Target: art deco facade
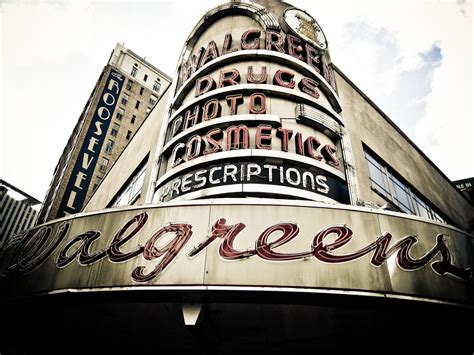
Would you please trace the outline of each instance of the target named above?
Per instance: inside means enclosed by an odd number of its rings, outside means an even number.
[[[41,202],[5,181],[0,180],[0,219],[1,223],[0,244],[0,249],[13,236],[32,227],[34,224],[38,215],[38,209],[36,208]]]
[[[101,74],[89,98],[57,165],[38,220],[40,223],[75,213],[80,212],[104,178],[110,169],[169,85],[171,80],[168,76],[121,44],[117,44]]]
[[[9,321],[45,319],[45,329],[27,334],[41,339],[54,330],[61,338],[80,333],[95,343],[94,352],[116,351],[213,354],[312,353],[317,351],[379,353],[388,349],[405,353],[415,349],[430,352],[446,346],[458,353],[471,353],[470,329],[463,326],[473,318],[473,290],[474,242],[471,228],[474,212],[472,204],[394,123],[339,70],[331,58],[324,32],[312,15],[281,1],[232,2],[210,9],[194,27],[184,45],[172,83],[84,207],[83,213],[43,224],[30,231],[21,245],[3,251],[2,273]]]

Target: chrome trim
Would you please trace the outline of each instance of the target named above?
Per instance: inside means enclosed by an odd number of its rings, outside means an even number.
[[[308,126],[316,129],[326,135],[332,139],[336,139],[341,137],[343,127],[335,121],[328,115],[321,111],[314,108],[309,105],[300,103],[296,105],[295,112],[296,121]]]
[[[344,168],[346,176],[350,200],[351,204],[355,205],[359,203],[361,199],[357,181],[355,160],[352,148],[352,145],[349,133],[344,127],[341,127],[341,143],[342,155],[344,164]]]

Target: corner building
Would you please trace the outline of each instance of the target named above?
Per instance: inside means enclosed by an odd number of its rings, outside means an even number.
[[[0,217],[1,222],[0,227],[1,232],[0,237],[0,248],[5,244],[9,242],[12,236],[30,228],[33,226],[38,215],[38,206],[41,202],[37,200],[23,191],[5,181],[0,178],[0,208],[1,212]]]
[[[84,208],[84,213],[47,223],[28,232],[21,246],[3,251],[2,273],[10,319],[17,311],[46,321],[39,334],[29,329],[29,336],[44,336],[59,323],[62,336],[78,331],[98,344],[90,351],[129,350],[144,352],[221,354],[254,353],[309,353],[317,350],[379,352],[389,351],[434,350],[446,345],[460,354],[473,352],[467,325],[473,316],[473,237],[469,229],[474,215],[473,203],[460,193],[439,169],[332,62],[324,32],[312,15],[279,1],[245,2],[233,1],[208,11],[190,33],[178,63],[175,79]],[[120,207],[121,196],[133,193],[137,196],[127,207]]]

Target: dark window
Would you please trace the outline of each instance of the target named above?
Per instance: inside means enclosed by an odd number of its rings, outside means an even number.
[[[148,76],[149,75],[145,74],[143,80],[146,82],[148,78]]]
[[[124,109],[120,108],[118,108],[117,112],[116,117],[118,120],[122,120],[123,115],[124,113]]]
[[[127,94],[123,94],[122,101],[121,99],[121,104],[125,106],[127,104],[129,97],[129,95]]]
[[[138,109],[140,105],[140,101],[137,100],[135,108]]]
[[[144,91],[144,87],[141,87],[140,90],[140,95],[142,95]]]
[[[136,115],[132,115],[131,119],[131,123],[134,124],[135,123]]]
[[[99,171],[103,173],[105,173],[106,172],[109,161],[108,159],[102,157],[99,163]]]
[[[132,135],[132,131],[128,130],[130,131],[127,132],[126,139],[130,139]]]
[[[158,99],[156,96],[152,95],[151,95],[149,99],[149,105],[153,107],[156,103],[157,103]]]
[[[109,140],[107,143],[105,150],[108,154],[111,154],[114,146],[114,142],[113,140]]]
[[[153,90],[158,93],[160,90],[161,84],[158,78],[154,83]]]
[[[118,124],[114,123],[113,124],[111,131],[111,136],[116,137],[118,133],[120,126]]]
[[[130,90],[131,92],[133,85],[134,82],[132,80],[128,80],[126,88],[129,92]]]
[[[95,182],[94,181],[93,191],[94,191],[98,188],[101,183],[103,179],[101,177],[97,176]],[[100,166],[99,167],[100,169]]]
[[[443,223],[447,223],[433,208],[422,195],[418,193],[392,169],[373,154],[365,150],[365,155],[368,166],[369,176],[371,182],[371,186],[374,190],[396,206],[401,211],[408,214],[416,215],[438,221]]]

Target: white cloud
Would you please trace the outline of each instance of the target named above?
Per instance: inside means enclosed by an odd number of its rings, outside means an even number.
[[[321,1],[312,2],[294,1],[295,5],[304,8],[316,18],[328,37],[332,59],[374,102],[386,112],[449,178],[456,179],[474,176],[473,116],[472,105],[473,92],[472,21],[472,1],[396,1],[386,0],[375,2],[334,1],[329,4]],[[434,66],[419,54],[429,52],[435,46],[439,46],[443,60]],[[352,41],[345,34],[349,24],[355,30],[351,33]],[[404,92],[412,95],[407,98]]]

